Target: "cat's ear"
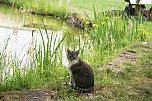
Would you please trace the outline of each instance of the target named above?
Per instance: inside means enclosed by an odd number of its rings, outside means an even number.
[[[71,52],[69,48],[67,49],[67,53],[70,53]]]
[[[79,50],[77,50],[76,53],[79,54]]]

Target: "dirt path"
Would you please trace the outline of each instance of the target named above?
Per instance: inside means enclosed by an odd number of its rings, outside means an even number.
[[[123,73],[124,69],[123,64],[127,62],[127,63],[136,64],[139,58],[142,57],[143,54],[136,51],[140,51],[144,49],[146,50],[144,51],[148,50],[152,50],[152,42],[144,42],[140,44],[142,45],[138,46],[141,47],[137,49],[136,50],[137,46],[135,46],[131,49],[125,51],[116,58],[116,59],[109,63],[103,66],[105,68],[109,68],[115,73],[119,74]]]
[[[56,93],[52,91],[44,90],[30,90],[28,91],[12,91],[4,92],[0,92],[0,101],[50,101],[50,98],[51,100]]]

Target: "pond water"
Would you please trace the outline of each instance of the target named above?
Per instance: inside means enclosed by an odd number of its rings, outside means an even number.
[[[34,15],[21,11],[16,8],[12,8],[5,5],[0,4],[0,49],[0,53],[4,52],[8,55],[7,56],[22,62],[23,65],[29,63],[27,62],[31,61],[31,54],[34,54],[35,48],[39,49],[38,48],[40,44],[43,45],[42,38],[40,32],[41,30],[44,40],[46,44],[48,40],[47,37],[47,35],[52,38],[50,51],[54,51],[55,47],[57,47],[58,43],[61,41],[64,36],[64,31],[67,30],[71,33],[73,34],[72,37],[81,33],[81,31],[73,28],[65,24],[65,22],[59,19],[52,18],[47,16],[42,16]],[[87,42],[84,42],[84,40],[81,40],[81,47],[79,44],[79,49],[83,49],[85,44],[86,49],[89,49],[90,45],[91,46],[90,42],[89,45],[87,40]],[[66,52],[65,47],[66,47],[65,43],[62,48],[63,53],[63,57],[61,58],[65,58]],[[44,24],[47,30],[47,34],[46,35],[46,30],[44,30]],[[76,38],[78,39],[76,40],[82,39],[80,36]],[[63,64],[66,65],[66,62],[68,61],[63,61]],[[72,42],[67,42],[68,44],[68,45]],[[74,41],[78,43],[80,42],[78,41]],[[6,59],[10,60],[7,58],[6,58]]]
[[[1,32],[3,32],[0,35],[1,40],[0,41],[0,50],[1,52],[6,51],[8,57],[10,57],[18,59],[24,63],[28,62],[29,60],[30,62],[31,54],[31,53],[35,52],[35,48],[38,48],[39,45],[42,45],[43,48],[42,39],[42,38],[39,30],[34,30],[20,29],[2,28],[1,26],[0,31]],[[47,30],[47,34],[49,34],[49,37],[53,32],[52,39],[53,37],[52,42],[52,46],[53,44],[55,48],[56,47],[57,47],[58,42],[62,39],[62,31],[53,31],[49,30],[48,32]],[[43,37],[46,44],[47,42],[47,35],[45,34],[43,34]],[[41,29],[41,32],[44,33],[45,33],[45,30]],[[49,50],[51,51],[52,50],[53,52],[53,49]],[[54,41],[56,41],[55,44],[54,43]],[[56,40],[55,38],[56,36]]]
[[[0,4],[0,60],[1,58],[0,64],[2,68],[0,68],[0,72],[2,72],[2,77],[3,79],[7,73],[8,76],[8,74],[12,75],[13,73],[13,67],[11,63],[9,62],[20,62],[19,64],[22,70],[24,66],[29,67],[30,64],[33,60],[33,56],[38,53],[36,53],[40,46],[43,47],[43,40],[44,40],[45,46],[46,47],[48,40],[48,35],[51,39],[50,47],[50,53],[53,53],[54,50],[58,45],[63,38],[65,34],[63,32],[68,30],[68,32],[72,33],[72,37],[73,39],[75,35],[77,35],[81,33],[81,31],[73,28],[65,24],[65,22],[59,19],[56,19],[49,17],[34,15],[27,13],[22,13],[25,11],[20,11],[15,8],[12,8],[5,5]],[[74,40],[74,42],[79,43],[79,49],[83,50],[86,55],[91,54],[90,49],[91,46],[93,51],[93,49],[92,45],[86,40],[82,40],[81,36],[77,37],[75,37],[78,41]],[[70,47],[67,45],[71,44],[71,41],[66,41],[70,38],[68,36],[65,42],[67,44],[63,44],[61,48],[60,49],[62,52],[62,64],[66,66],[69,64],[67,64],[66,51],[66,47]],[[47,30],[47,34],[46,35],[46,30],[44,30],[44,25]],[[72,44],[74,45],[74,47],[78,45]],[[43,52],[42,52],[42,59],[43,57]],[[55,57],[56,61],[58,61]],[[85,50],[84,48],[85,45]],[[34,63],[33,66],[34,68]],[[43,39],[42,38],[43,35]]]
[[[0,52],[1,52],[5,51],[9,57],[16,58],[20,60],[24,63],[28,62],[30,59],[29,53],[33,47],[33,49],[35,48],[34,45],[37,45],[42,44],[42,38],[40,33],[40,29],[42,33],[45,41],[47,41],[47,37],[46,32],[43,28],[44,24],[47,29],[47,34],[50,36],[52,36],[52,45],[54,45],[56,45],[52,47],[56,47],[59,41],[62,39],[63,35],[63,31],[65,27],[66,26],[63,21],[59,19],[55,19],[50,17],[46,17],[42,16],[34,15],[27,13],[23,13],[23,11],[20,11],[15,8],[12,8],[5,5],[0,4],[0,46]],[[5,47],[5,46],[7,46],[6,50]],[[54,43],[54,41],[56,41],[55,44]],[[48,42],[44,42],[46,43]]]
[[[43,24],[48,28],[46,29],[53,30],[61,30],[61,29],[63,26],[63,21],[59,19],[51,18],[53,17],[43,16],[33,15],[28,13],[23,10],[18,10],[17,8],[13,8],[5,5],[0,4],[0,26],[14,27],[17,28],[28,27],[37,28],[41,28]]]

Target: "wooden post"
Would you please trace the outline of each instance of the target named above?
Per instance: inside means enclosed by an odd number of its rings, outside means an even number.
[[[137,3],[135,7],[135,16],[137,16],[139,11],[139,1],[141,0],[136,0],[136,4]]]

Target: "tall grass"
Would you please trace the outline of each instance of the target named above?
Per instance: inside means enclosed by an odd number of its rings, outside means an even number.
[[[60,36],[57,34],[51,33],[53,34],[49,35],[46,29],[44,34],[43,35],[41,29],[40,31],[42,43],[38,44],[40,45],[35,44],[35,46],[36,50],[34,50],[35,54],[31,60],[29,65],[24,65],[20,62],[18,58],[11,57],[9,56],[5,56],[9,53],[5,53],[7,46],[3,49],[5,50],[0,53],[0,64],[1,68],[0,71],[1,75],[0,80],[0,91],[11,90],[19,90],[37,88],[42,88],[49,87],[52,89],[57,89],[57,86],[58,82],[63,80],[65,75],[64,73],[65,69],[62,66],[62,55],[63,41],[65,40],[66,34],[62,37],[58,38]],[[7,64],[8,62],[7,58],[10,58],[9,65]],[[44,37],[47,37],[47,40],[44,40]],[[9,44],[9,41],[5,43]],[[12,69],[12,73],[10,72]]]
[[[93,47],[94,45],[94,50],[98,51],[99,59],[97,63],[101,64],[105,59],[106,56],[112,56],[110,55],[115,53],[114,52],[123,48],[131,45],[138,42],[143,41],[145,40],[147,31],[145,25],[144,27],[144,22],[141,18],[141,20],[133,20],[126,18],[127,17],[119,13],[114,16],[111,14],[104,12],[97,12],[94,7],[94,19],[92,20],[93,24],[92,25],[93,27],[90,31],[90,27],[87,27],[87,21],[86,23],[86,27],[84,30],[84,36],[87,36],[92,42]]]

